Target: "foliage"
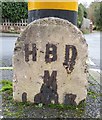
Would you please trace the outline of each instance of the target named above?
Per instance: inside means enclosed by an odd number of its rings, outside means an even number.
[[[79,4],[78,9],[78,18],[77,23],[79,28],[81,28],[82,23],[83,19],[84,14],[83,16],[83,10],[81,6]]]
[[[78,21],[77,19],[78,22],[77,23],[79,28],[81,28],[82,23],[83,21],[83,17],[87,18],[87,9],[81,4],[79,4],[78,9]]]
[[[11,90],[12,92],[13,87],[12,86],[12,82],[8,80],[2,80],[1,82],[0,80],[0,84],[2,84],[2,89],[1,87],[0,91],[5,92],[3,91]]]
[[[102,30],[102,11],[101,13],[102,9],[102,2],[99,3],[101,4],[97,4],[99,5],[95,8],[94,13],[94,22],[96,26],[96,27],[98,30]]]
[[[83,4],[79,4],[79,6],[81,6],[83,10],[83,17],[87,18],[88,13],[87,15],[87,9]]]
[[[97,2],[92,2],[88,9],[88,18],[91,19],[91,20],[95,26],[97,28],[95,29],[102,30],[102,12],[101,14],[102,8],[102,2],[99,2],[95,1]]]
[[[28,15],[27,6],[27,2],[2,2],[2,19],[6,19],[5,18],[10,20],[12,22],[16,22],[22,20],[20,19],[25,19],[29,16],[26,15]]]
[[[93,24],[95,20],[94,19],[94,13],[96,8],[99,7],[99,2],[95,2],[91,3],[91,5],[89,6],[88,13],[88,17],[92,20]]]

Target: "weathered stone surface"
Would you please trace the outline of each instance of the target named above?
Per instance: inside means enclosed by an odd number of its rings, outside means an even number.
[[[49,103],[72,104],[77,105],[81,101],[85,99],[87,95],[87,87],[86,89],[87,83],[86,67],[87,51],[87,45],[85,40],[81,32],[73,25],[69,22],[58,18],[54,18],[50,17],[51,18],[45,18],[37,20],[28,25],[24,31],[17,40],[15,46],[13,59],[14,75],[13,85],[14,87],[13,94],[14,100],[19,101],[28,101],[36,103],[40,103],[49,104]]]

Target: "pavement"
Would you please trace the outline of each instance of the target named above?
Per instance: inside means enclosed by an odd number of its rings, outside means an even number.
[[[102,72],[100,72],[96,69],[89,69],[89,73],[93,78],[95,80],[100,84],[101,84],[101,79],[100,79],[102,76]]]
[[[102,69],[101,71],[99,66],[98,69],[96,65],[89,57],[86,62],[88,66],[88,70],[89,74],[93,77],[92,78],[98,82],[98,84],[101,84],[101,79],[100,79],[102,76]]]

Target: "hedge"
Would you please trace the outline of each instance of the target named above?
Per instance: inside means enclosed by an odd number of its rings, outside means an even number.
[[[4,19],[8,19],[12,22],[14,23],[21,20],[22,19],[27,19],[28,17],[28,9],[27,2],[2,2],[2,21]]]

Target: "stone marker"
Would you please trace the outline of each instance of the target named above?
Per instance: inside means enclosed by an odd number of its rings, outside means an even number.
[[[26,28],[18,38],[16,43],[15,46],[13,60],[14,74],[13,85],[14,89],[13,90],[13,94],[14,100],[19,101],[23,101],[24,102],[28,101],[36,103],[51,104],[69,104],[78,105],[81,101],[85,99],[87,95],[87,87],[86,89],[87,83],[86,67],[87,51],[87,45],[85,40],[82,34],[78,29],[78,28],[66,20],[58,19],[60,18],[48,17],[50,18],[45,18],[37,20],[28,25]]]

